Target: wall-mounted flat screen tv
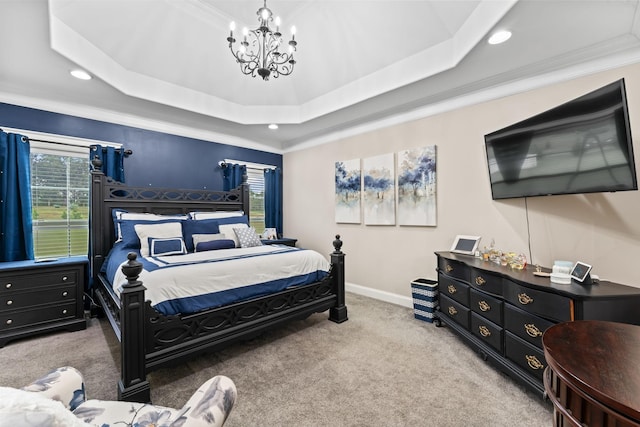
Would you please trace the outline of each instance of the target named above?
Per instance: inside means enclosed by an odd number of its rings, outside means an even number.
[[[535,116],[484,136],[493,200],[499,199],[549,195],[638,190],[624,80],[622,79]]]

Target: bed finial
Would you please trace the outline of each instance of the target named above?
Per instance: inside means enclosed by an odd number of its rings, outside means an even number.
[[[122,272],[124,273],[127,278],[127,283],[122,285],[123,288],[129,288],[137,286],[142,284],[142,282],[138,280],[139,274],[142,272],[143,266],[141,262],[137,261],[137,254],[133,252],[129,252],[127,256],[128,262],[121,267]]]
[[[335,249],[334,253],[341,253],[341,248],[343,244],[344,243],[340,240],[340,236],[338,233],[335,237],[337,238],[333,241],[334,250]]]
[[[91,161],[91,162],[95,170],[101,171],[102,163],[102,161],[96,153]]]

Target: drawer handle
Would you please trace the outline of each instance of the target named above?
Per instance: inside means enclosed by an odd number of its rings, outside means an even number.
[[[539,337],[543,335],[543,332],[538,328],[537,328],[535,324],[524,324],[524,326],[526,333],[530,336],[535,338]]]
[[[485,326],[484,325],[480,325],[478,329],[479,329],[479,333],[484,337],[489,337],[491,334],[490,330]]]
[[[11,283],[7,283],[5,287],[8,289],[9,289],[13,286],[12,285]]]
[[[489,311],[491,310],[491,306],[485,301],[483,300],[478,302],[479,309],[484,312]]]
[[[448,285],[447,289],[450,294],[455,294],[457,292],[457,288],[456,287],[452,285]]]
[[[448,309],[448,313],[451,315],[455,315],[459,312],[452,306],[449,306]]]
[[[528,304],[533,303],[534,300],[525,293],[520,293],[522,294],[518,294],[518,298],[519,302],[523,305],[527,305]]]
[[[532,355],[525,355],[528,364],[532,369],[537,370],[544,369],[544,365],[538,360],[536,356]]]
[[[13,301],[11,300],[9,300],[5,303],[8,305],[12,305],[13,303]]]
[[[63,276],[62,279],[62,281],[67,281],[68,279],[68,277],[67,276]]]
[[[8,319],[6,322],[7,325],[11,325],[13,322],[13,320],[12,319]]]
[[[448,273],[452,272],[455,269],[448,264],[445,267],[445,271]]]
[[[66,297],[68,294],[67,290],[66,292],[65,290],[62,294],[63,297]]]
[[[482,276],[477,276],[475,279],[475,281],[476,285],[480,286],[484,286],[482,285],[486,284],[486,280],[481,277]]]
[[[67,314],[67,309],[63,309],[62,312],[62,314]]]

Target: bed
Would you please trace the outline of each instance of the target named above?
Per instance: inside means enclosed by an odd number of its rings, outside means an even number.
[[[311,261],[300,257],[313,256],[310,251],[274,245],[224,250],[208,250],[216,242],[192,240],[205,250],[186,253],[171,253],[175,240],[172,235],[162,239],[139,239],[140,249],[121,247],[128,225],[114,218],[121,212],[132,215],[193,217],[194,212],[202,213],[207,219],[240,215],[249,211],[249,192],[247,183],[231,191],[190,190],[128,186],[106,177],[99,169],[91,172],[90,210],[90,250],[91,294],[96,304],[100,306],[120,342],[121,362],[121,376],[118,382],[118,399],[150,403],[150,388],[145,374],[155,369],[173,365],[207,351],[214,351],[239,340],[249,338],[289,321],[304,318],[314,313],[329,311],[329,320],[340,324],[348,319],[344,286],[344,258],[340,236],[336,236],[329,262],[324,266],[315,258]],[[241,282],[241,292],[234,289],[228,290],[233,297],[224,296],[214,304],[202,303],[199,297],[157,297],[164,293],[156,290],[158,278],[179,285],[165,292],[180,292],[188,286],[202,287],[201,280],[225,276],[220,286],[225,288],[229,282]],[[236,269],[211,274],[202,272],[190,277],[182,270],[188,263],[204,269],[214,264],[228,268],[237,261]],[[294,273],[295,283],[276,275],[276,258],[284,258],[285,270],[304,265],[307,270]],[[269,288],[255,291],[245,267],[246,263],[260,265],[261,279],[257,281]]]

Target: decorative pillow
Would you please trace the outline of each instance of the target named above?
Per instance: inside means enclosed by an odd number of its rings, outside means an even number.
[[[182,222],[183,237],[188,251],[193,253],[195,244],[192,236],[196,234],[202,235],[211,234],[219,234],[218,221],[214,219],[196,220],[190,219]]]
[[[246,228],[250,227],[245,223],[233,223],[231,224],[220,224],[219,227],[220,233],[222,233],[229,239],[233,239],[236,247],[240,247],[239,241],[234,231],[235,228]]]
[[[180,255],[187,253],[186,249],[185,244],[182,238],[156,238],[150,237],[148,242],[150,254],[152,256]]]
[[[150,224],[138,224],[134,226],[135,231],[138,236],[140,243],[140,251],[141,255],[146,257],[149,256],[149,237],[158,238],[182,238],[182,228],[180,222],[166,222],[156,223],[158,222]]]
[[[212,241],[216,240],[227,239],[227,238],[224,234],[220,233],[216,234],[194,234],[192,235],[194,247],[194,249],[196,245],[200,243]]]
[[[171,220],[118,220],[118,228],[120,231],[120,241],[124,248],[128,248],[137,249],[141,247],[141,241],[135,229],[135,226],[141,224],[150,224],[148,225],[158,224],[177,223],[180,227],[181,221],[173,219]],[[164,236],[153,236],[156,237],[166,237]],[[146,241],[145,237],[144,241]]]
[[[206,212],[190,212],[188,216],[194,220],[217,219],[243,216],[245,211],[224,211]]]
[[[235,242],[230,239],[219,239],[217,240],[205,241],[197,243],[195,247],[195,251],[199,252],[222,249],[228,249],[235,248]]]
[[[235,224],[240,223],[244,224],[249,225],[249,220],[247,215],[243,215],[241,216],[231,217],[225,218],[221,218],[217,219],[219,225],[228,224]]]
[[[122,239],[119,221],[122,220],[151,221],[181,220],[186,220],[189,215],[164,215],[148,213],[130,212],[123,209],[115,208],[117,209],[112,209],[112,216],[114,223],[114,227],[116,235],[116,241],[120,241]]]
[[[240,244],[240,247],[245,248],[258,246],[262,246],[262,243],[254,228],[250,227],[251,228],[235,228],[234,231],[237,237]]]

